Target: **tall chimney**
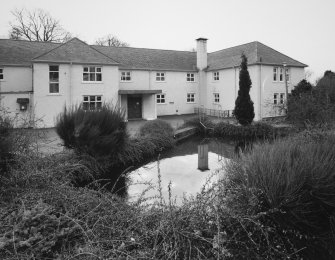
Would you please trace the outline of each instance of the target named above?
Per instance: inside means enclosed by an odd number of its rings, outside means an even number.
[[[204,70],[206,67],[207,69],[207,40],[209,39],[203,38],[198,38],[197,40],[196,38],[197,44],[197,68],[200,70]]]

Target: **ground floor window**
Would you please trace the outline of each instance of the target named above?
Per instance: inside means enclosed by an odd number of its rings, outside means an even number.
[[[0,80],[3,80],[4,79],[3,68],[0,68]]]
[[[214,103],[220,103],[220,94],[218,93],[214,93]]]
[[[165,104],[166,101],[165,94],[157,94],[156,97],[156,103],[159,104]]]
[[[83,101],[82,106],[84,110],[93,110],[100,109],[102,106],[102,96],[83,96]]]
[[[194,103],[195,101],[195,93],[187,93],[187,103]]]
[[[284,104],[285,98],[285,93],[274,93],[274,95],[273,104],[277,105],[278,104]]]
[[[57,65],[50,65],[49,68],[49,93],[59,93],[59,66]]]

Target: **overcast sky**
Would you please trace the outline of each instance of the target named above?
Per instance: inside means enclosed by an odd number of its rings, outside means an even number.
[[[41,0],[1,0],[0,17],[0,38],[8,38],[9,22],[13,20],[11,12],[14,8],[26,8],[30,10],[37,8],[45,9],[55,18],[59,20],[65,29],[81,39],[91,44],[98,38],[108,34],[113,34],[133,47],[138,47],[181,50],[189,50],[195,46],[195,38],[204,37],[208,38],[208,51],[210,52],[254,41],[259,41],[299,61],[309,65],[307,69],[313,72],[312,80],[322,75],[325,70],[335,70],[335,0],[192,0],[69,0],[59,0],[55,1]]]

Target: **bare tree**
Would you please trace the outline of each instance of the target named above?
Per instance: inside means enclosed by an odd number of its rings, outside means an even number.
[[[127,47],[130,45],[127,43],[122,41],[115,36],[114,36],[110,34],[108,35],[103,37],[96,40],[95,44],[97,45],[104,46],[123,47]]]
[[[12,11],[12,13],[15,19],[14,23],[10,23],[11,28],[9,34],[11,39],[16,39],[34,41],[57,42],[65,42],[71,38],[71,34],[63,29],[58,20],[54,19],[49,13],[41,9],[37,9],[33,11],[29,11],[25,9],[16,9]]]

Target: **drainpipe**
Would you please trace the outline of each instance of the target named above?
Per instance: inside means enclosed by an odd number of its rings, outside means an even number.
[[[72,101],[73,97],[72,88],[72,67],[73,63],[71,62],[70,62],[69,79],[70,83],[69,87],[70,95],[70,105],[71,107],[73,103]]]
[[[263,92],[262,89],[262,64],[259,64],[259,120],[263,119],[262,118],[262,92]]]

